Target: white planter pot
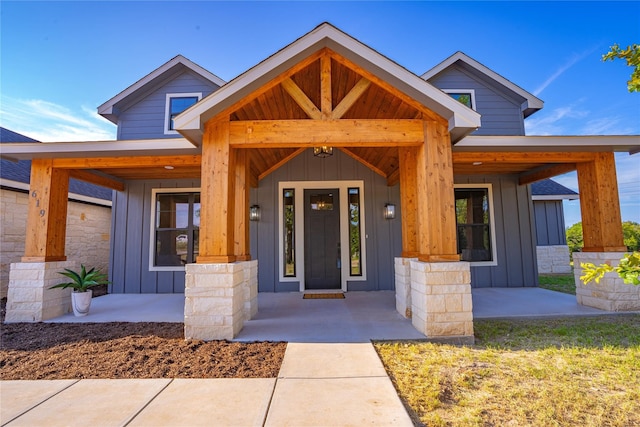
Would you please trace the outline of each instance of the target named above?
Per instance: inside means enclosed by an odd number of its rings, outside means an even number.
[[[89,290],[85,292],[72,292],[72,305],[73,311],[75,316],[86,316],[88,313],[90,308],[92,296],[92,290]]]

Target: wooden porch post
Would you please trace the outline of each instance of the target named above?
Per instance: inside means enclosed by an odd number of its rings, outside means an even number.
[[[418,236],[418,202],[417,171],[417,160],[418,150],[414,147],[399,147],[399,180],[401,203],[402,249],[401,256],[405,258],[414,258],[419,255]]]
[[[459,261],[460,257],[457,253],[456,228],[453,169],[450,137],[445,124],[434,121],[424,121],[424,127],[425,143],[416,149],[416,162],[418,229],[419,261],[436,262]]]
[[[234,251],[237,261],[247,261],[251,260],[250,249],[249,218],[249,200],[250,160],[247,150],[235,150],[235,192],[234,196],[235,210],[234,218],[235,224],[235,238]]]
[[[69,171],[53,168],[53,159],[33,159],[31,168],[30,189],[28,207],[25,247],[25,252],[22,262],[37,262],[66,261],[65,246],[69,177]]]
[[[577,171],[580,200],[584,245],[583,252],[623,252],[627,250],[623,240],[622,225],[614,157],[614,153],[596,153],[593,161],[577,163]]]
[[[235,200],[233,194],[235,187],[235,154],[229,144],[229,118],[222,119],[208,122],[205,127],[205,132],[202,145],[201,202],[200,235],[199,254],[196,263],[230,263],[236,260],[234,253],[234,231]]]

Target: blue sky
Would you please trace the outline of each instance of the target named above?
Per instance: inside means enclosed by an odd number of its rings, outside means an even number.
[[[545,108],[526,120],[528,135],[617,135],[640,134],[640,93],[628,94],[625,84],[632,70],[621,61],[603,63],[600,58],[614,42],[624,46],[640,42],[640,2],[415,2],[289,2],[125,1],[18,2],[0,1],[0,125],[43,141],[114,140],[116,127],[95,113],[98,106],[179,53],[227,81],[240,74],[326,20],[419,76],[459,49],[545,101]],[[616,154],[623,220],[640,221],[640,155]],[[565,202],[566,226],[580,221],[579,201]],[[556,177],[557,181],[577,191],[575,173]]]

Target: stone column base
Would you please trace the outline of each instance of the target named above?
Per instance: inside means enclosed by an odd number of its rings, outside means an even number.
[[[252,319],[258,313],[258,260],[253,260],[244,262],[245,266],[244,271],[244,276],[245,276],[243,285],[244,291],[244,310],[243,312],[245,321]]]
[[[607,273],[597,284],[593,281],[585,286],[580,279],[583,273],[580,263],[592,263],[596,265],[606,263],[616,267],[625,253],[621,252],[608,252],[604,253],[594,252],[577,252],[573,254],[576,289],[576,299],[579,304],[608,311],[635,311],[640,310],[640,286],[636,286],[629,284],[625,284],[621,278],[615,272]]]
[[[66,268],[73,269],[78,266],[72,261],[54,261],[56,262],[12,263],[10,267],[10,272],[5,321],[6,323],[21,322],[38,322],[61,316],[71,311],[71,289],[50,289],[50,287],[69,280],[58,273]]]
[[[417,261],[417,258],[407,258],[397,257],[395,260],[395,285],[396,311],[404,317],[410,319],[412,318],[411,294],[411,261]]]
[[[205,264],[190,264],[186,265],[185,290],[185,310],[184,317],[185,339],[214,340],[226,340],[233,339],[241,331],[246,316],[257,311],[257,292],[256,297],[252,298],[252,276],[255,276],[255,287],[257,291],[257,260],[245,262]]]
[[[453,339],[466,343],[473,343],[474,339],[470,269],[470,264],[466,262],[438,262],[430,263],[410,260],[412,323],[414,327],[429,338],[441,340],[449,340]]]

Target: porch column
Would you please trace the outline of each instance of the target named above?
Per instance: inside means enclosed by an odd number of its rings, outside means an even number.
[[[11,264],[7,304],[6,322],[36,322],[60,316],[70,311],[70,290],[48,289],[54,285],[62,282],[65,278],[57,273],[63,269],[75,267],[72,262],[66,262],[65,245],[68,193],[69,171],[53,168],[53,159],[35,159],[32,161],[25,242],[25,253],[20,263]]]
[[[206,124],[202,147],[201,180],[201,205],[199,247],[199,254],[195,264],[186,265],[185,288],[185,338],[209,340],[234,338],[243,326],[245,298],[245,262],[237,263],[236,248],[235,234],[236,228],[236,172],[235,153],[229,143],[229,116],[213,119]]]
[[[606,263],[615,266],[627,250],[624,244],[614,157],[614,153],[596,153],[592,162],[577,163],[577,170],[583,230],[584,247],[581,253],[573,253],[576,288],[576,297],[579,304],[610,311],[619,311],[640,310],[640,287],[626,284],[614,273],[607,273],[599,283],[582,284],[579,277],[583,275],[580,263],[584,262],[596,264]]]
[[[400,168],[400,185],[403,220],[403,260],[396,260],[396,306],[403,316],[411,317],[413,326],[430,339],[454,339],[465,343],[473,342],[473,322],[469,262],[460,262],[457,247],[453,168],[450,136],[445,122],[426,120],[424,124],[425,143],[417,148],[399,148]]]

